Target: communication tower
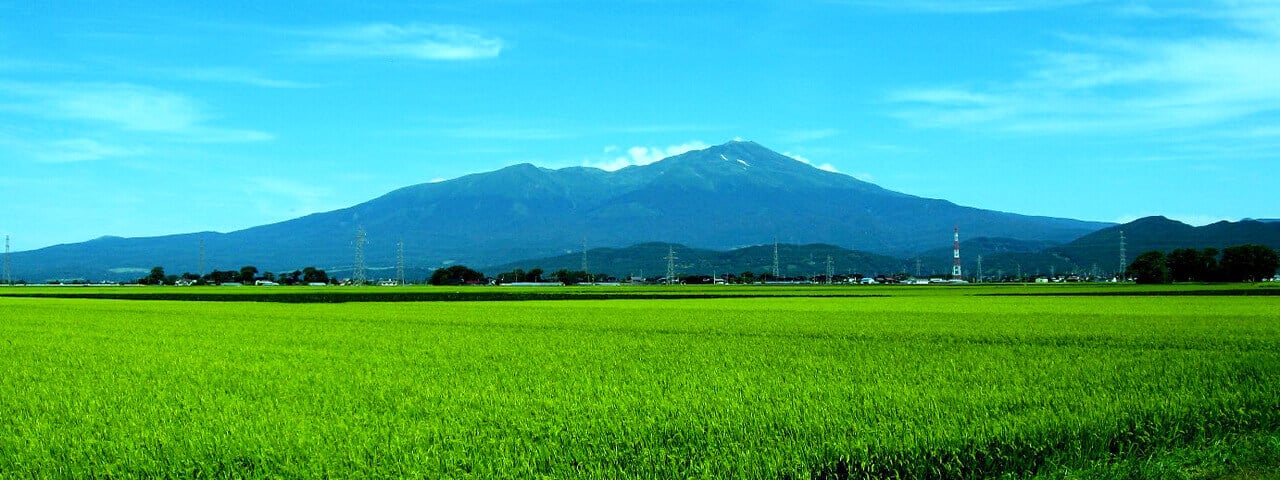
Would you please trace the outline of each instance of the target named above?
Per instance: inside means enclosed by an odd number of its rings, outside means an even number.
[[[833,259],[831,255],[828,255],[826,259],[826,284],[832,284],[834,272]]]
[[[961,262],[960,257],[960,243],[958,235],[958,225],[954,229],[953,267],[952,274],[952,280],[961,280],[962,278]]]
[[[203,239],[200,239],[198,249],[198,264],[196,274],[202,276],[204,275],[205,267],[205,243]]]
[[[1120,267],[1119,271],[1122,280],[1127,270],[1127,266],[1126,245],[1124,231],[1120,231],[1119,245]]]
[[[355,255],[354,270],[352,280],[353,285],[364,285],[367,280],[366,274],[364,248],[366,240],[366,235],[363,227],[358,225],[355,240]]]
[[[780,272],[779,261],[778,243],[775,239],[773,253],[772,274],[775,281],[779,279]]]
[[[581,271],[585,273],[589,272],[588,268],[587,247],[587,241],[584,236],[582,243]]]
[[[398,285],[405,285],[405,266],[404,247],[404,243],[402,240],[397,242],[397,251],[396,255],[397,261],[396,273]]]
[[[979,254],[976,259],[977,260],[976,269],[977,269],[976,274],[977,274],[976,281],[981,283],[983,280],[983,257]]]
[[[666,258],[667,262],[667,284],[669,285],[673,284],[674,279],[675,275],[675,263],[676,257],[674,253],[674,247],[671,245],[669,245],[669,250],[668,254]]]
[[[12,285],[10,252],[10,240],[8,234],[5,237],[5,246],[3,260],[3,273],[4,277],[3,280],[5,285]]]

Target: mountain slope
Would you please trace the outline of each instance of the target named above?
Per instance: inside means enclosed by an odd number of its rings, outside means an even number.
[[[370,269],[395,266],[397,242],[403,242],[408,267],[426,268],[455,263],[494,265],[518,259],[547,257],[580,250],[584,238],[593,246],[619,247],[656,240],[718,250],[771,243],[825,243],[883,255],[904,256],[950,244],[952,225],[959,225],[970,237],[1001,237],[1034,242],[1066,242],[1110,224],[987,211],[893,192],[846,175],[823,171],[750,142],[732,142],[613,172],[581,167],[552,170],[523,164],[446,181],[409,186],[352,207],[224,234],[204,233],[133,239],[105,239],[14,254],[14,270],[20,277],[38,281],[50,278],[126,279],[139,277],[134,270],[162,265],[171,273],[197,270],[201,240],[206,247],[205,271],[255,265],[261,270],[289,271],[309,264],[338,273],[351,271],[357,227],[366,231],[365,258]]]
[[[588,250],[586,257],[590,273],[603,273],[619,277],[634,276],[656,277],[666,275],[668,252],[675,253],[675,270],[678,275],[700,274],[707,275],[730,273],[737,274],[747,271],[760,274],[772,271],[774,245],[759,245],[724,251],[709,250],[657,242],[649,242],[622,248],[601,248]],[[834,271],[841,274],[858,273],[870,276],[878,274],[891,274],[907,271],[903,260],[892,257],[850,250],[835,246],[822,244],[798,245],[778,244],[779,275],[785,277],[824,275],[826,268],[826,258],[831,255]],[[580,251],[551,257],[516,261],[482,268],[486,274],[495,275],[517,269],[541,268],[548,272],[564,269],[572,271],[581,270],[583,255]]]

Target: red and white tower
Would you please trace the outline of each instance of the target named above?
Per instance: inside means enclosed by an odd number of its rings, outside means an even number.
[[[956,226],[954,230],[953,268],[952,275],[952,280],[961,280],[962,278],[961,262],[960,257],[960,245],[958,233],[958,226]]]

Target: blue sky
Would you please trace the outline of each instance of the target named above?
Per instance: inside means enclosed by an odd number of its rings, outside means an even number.
[[[0,1],[0,188],[5,192],[0,227],[18,251],[109,235],[145,236],[208,230],[229,231],[353,205],[400,187],[530,162],[544,167],[587,166],[617,168],[739,138],[902,192],[1000,211],[1110,221],[1160,214],[1197,224],[1244,217],[1280,218],[1280,4],[1270,1],[895,0],[635,2],[332,2]]]

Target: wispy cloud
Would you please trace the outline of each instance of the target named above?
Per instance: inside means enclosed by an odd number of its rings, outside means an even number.
[[[91,138],[78,138],[51,140],[44,140],[34,139],[27,135],[19,136],[6,133],[0,133],[0,146],[21,156],[31,158],[43,163],[67,163],[93,161],[117,157],[124,157],[139,154],[146,150],[138,148],[131,148],[108,144]]]
[[[35,153],[36,158],[46,162],[60,163],[90,161],[116,157],[130,156],[141,152],[141,149],[128,148],[105,144],[93,139],[83,138],[52,141]]]
[[[181,79],[197,81],[237,84],[268,88],[284,88],[288,89],[313,88],[317,85],[300,82],[270,78],[252,70],[229,67],[195,67],[191,68],[178,68],[161,70],[161,72]]]
[[[336,207],[328,203],[333,197],[333,192],[325,187],[282,178],[268,177],[253,177],[246,179],[244,192],[251,197],[259,213],[272,217],[284,217],[326,210]]]
[[[399,25],[384,23],[357,26],[333,29],[314,33],[315,40],[306,47],[305,51],[312,55],[330,57],[388,57],[420,60],[451,61],[497,58],[506,44],[501,38],[486,35],[464,27],[450,25],[418,24]]]
[[[633,146],[625,150],[625,155],[616,156],[619,147],[613,146],[604,147],[604,155],[615,155],[612,159],[589,161],[584,162],[583,166],[598,168],[608,171],[615,171],[626,167],[640,165],[647,165],[669,157],[696,150],[710,148],[707,144],[701,141],[694,140],[686,143],[664,147]]]
[[[1080,5],[1100,3],[1099,0],[844,0],[837,3],[886,9],[927,13],[960,13],[983,14],[1017,11],[1040,10],[1053,9]]]
[[[120,83],[71,83],[49,84],[15,83],[0,83],[0,94],[7,93],[16,99],[15,105],[7,110],[25,115],[65,121],[81,122],[126,132],[146,134],[162,134],[185,141],[218,143],[233,142],[248,142],[270,140],[273,136],[264,132],[212,126],[205,107],[189,96],[145,86]]]
[[[830,138],[840,134],[840,130],[833,128],[820,128],[816,129],[792,130],[782,132],[779,138],[781,141],[791,143],[799,143],[808,142]]]
[[[1177,38],[1064,37],[1072,50],[1035,53],[1035,65],[1022,76],[1004,83],[980,86],[958,85],[929,86],[895,91],[886,96],[895,116],[920,127],[996,129],[1011,132],[1078,132],[1127,134],[1139,130],[1176,129],[1211,125],[1280,111],[1280,55],[1274,54],[1280,38],[1280,8],[1262,8],[1259,3],[1223,0],[1212,12],[1205,10],[1202,20],[1225,22],[1225,33]]]
[[[549,128],[529,127],[519,127],[496,125],[468,125],[441,129],[437,132],[449,137],[463,139],[502,140],[560,140],[574,137],[578,135],[564,130],[558,130]]]

